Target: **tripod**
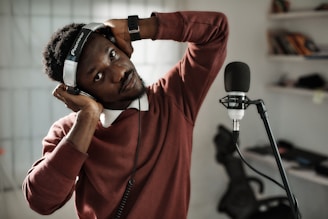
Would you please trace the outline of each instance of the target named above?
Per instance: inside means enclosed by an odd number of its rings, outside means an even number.
[[[299,219],[301,218],[296,199],[293,195],[291,191],[285,171],[283,167],[280,155],[278,149],[277,144],[273,136],[271,128],[269,123],[266,109],[263,100],[251,100],[245,96],[236,96],[230,97],[229,95],[219,100],[226,108],[241,109],[245,109],[252,104],[256,105],[258,112],[260,115],[265,127],[270,143],[273,152],[279,171],[283,184],[282,186],[286,192],[289,203],[291,208],[292,214],[294,219]],[[234,139],[234,143],[237,144],[238,137],[238,133],[234,131],[233,135]],[[234,125],[236,124],[240,124],[233,120]],[[238,129],[239,131],[239,126]]]

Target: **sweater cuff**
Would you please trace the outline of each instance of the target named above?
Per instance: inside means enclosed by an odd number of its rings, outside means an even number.
[[[81,152],[74,147],[73,143],[72,143],[65,138],[62,139],[62,140],[57,146],[54,150],[46,159],[48,160],[48,164],[58,171],[60,174],[71,179],[75,179],[78,175],[82,166],[88,157],[88,154],[84,153]]]
[[[182,33],[177,33],[177,31],[182,31],[183,29],[183,20],[181,15],[179,12],[163,13],[154,12],[150,15],[152,16],[156,16],[158,24],[158,30],[156,35],[154,39],[152,40],[161,39],[179,40]]]

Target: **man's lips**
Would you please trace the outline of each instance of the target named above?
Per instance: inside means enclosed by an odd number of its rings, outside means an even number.
[[[119,93],[121,93],[134,87],[136,83],[136,81],[137,81],[135,76],[134,71],[130,70],[132,71],[127,72],[124,77],[122,81],[121,89],[120,89]]]

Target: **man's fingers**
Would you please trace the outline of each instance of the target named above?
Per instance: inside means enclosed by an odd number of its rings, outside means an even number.
[[[62,84],[58,84],[60,85],[57,85],[53,92],[53,96],[54,96],[59,99],[63,101],[64,101],[64,96],[66,92],[66,85]]]

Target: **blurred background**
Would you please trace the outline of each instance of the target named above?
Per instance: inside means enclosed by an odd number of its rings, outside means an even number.
[[[25,218],[46,218],[31,211],[24,200],[20,187],[28,169],[41,155],[42,148],[41,141],[53,122],[69,112],[51,93],[57,84],[48,79],[42,68],[42,51],[52,33],[65,24],[73,22],[102,22],[111,18],[125,18],[129,15],[137,14],[141,17],[149,17],[152,11],[167,12],[179,10],[207,10],[224,12],[228,17],[230,28],[227,59],[205,100],[198,117],[194,133],[192,168],[192,192],[188,219],[228,219],[228,215],[217,211],[218,202],[226,190],[229,180],[223,166],[215,161],[215,145],[213,141],[218,125],[222,124],[231,129],[232,123],[227,114],[227,110],[219,103],[219,99],[225,96],[223,77],[225,65],[233,61],[241,61],[247,63],[251,70],[251,86],[247,96],[251,99],[263,99],[268,110],[269,120],[276,138],[288,140],[302,149],[310,150],[321,155],[328,155],[328,150],[326,138],[328,128],[326,91],[283,91],[267,86],[282,80],[294,81],[306,74],[319,73],[325,81],[328,73],[328,59],[308,60],[298,57],[290,59],[277,59],[270,56],[271,52],[267,37],[268,28],[279,27],[295,31],[301,31],[311,36],[318,45],[328,43],[327,15],[298,17],[289,19],[270,19],[272,0],[205,0],[201,1],[187,0],[17,0],[0,0],[0,168],[0,218],[8,219]],[[169,41],[158,41],[145,40],[133,43],[135,52],[131,58],[147,84],[154,82],[179,60],[185,50],[185,45]],[[323,219],[328,217],[328,212],[325,206],[328,201],[328,179],[321,177],[312,181],[313,176],[305,177],[296,174],[288,174],[291,186],[298,200],[304,219]],[[241,123],[240,148],[268,145],[267,136],[261,120],[255,107],[249,107]],[[290,11],[311,10],[323,2],[319,0],[295,0],[290,2]],[[250,156],[250,162],[273,177],[279,179],[279,174],[274,164]],[[62,209],[47,218],[76,218],[73,200]],[[280,188],[265,180],[265,196],[285,194]]]

